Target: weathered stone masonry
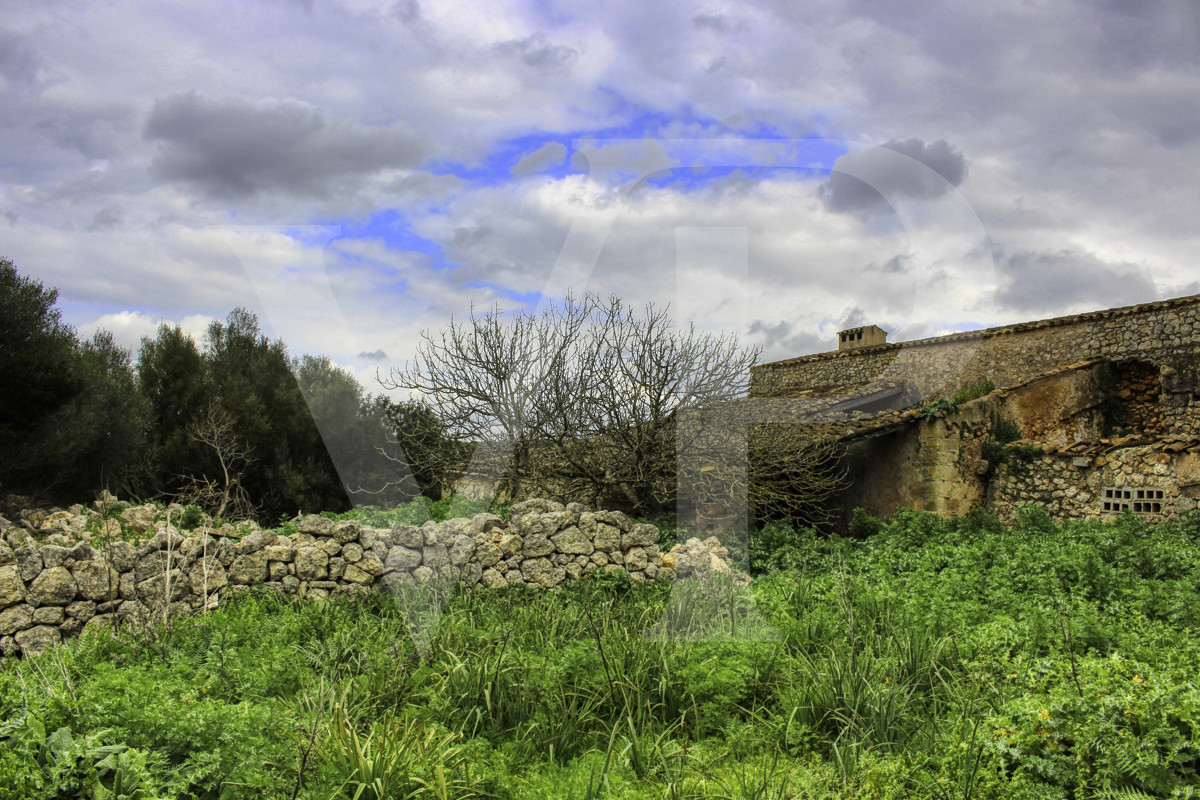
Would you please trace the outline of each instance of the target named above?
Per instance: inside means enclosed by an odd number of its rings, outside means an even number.
[[[1113,515],[1128,510],[1155,518],[1194,507],[1200,492],[1200,478],[1190,464],[1200,450],[1200,295],[915,341],[805,356],[755,367],[751,378],[754,397],[790,399],[791,419],[841,441],[852,483],[839,499],[844,520],[856,506],[886,516],[901,506],[954,514],[985,506],[1008,519],[1022,503],[1041,503],[1056,516],[1078,518]],[[989,464],[980,452],[997,418],[1018,425],[1018,458]],[[930,404],[988,380],[997,388],[989,396],[931,416]]]
[[[1182,414],[1188,418],[1185,424],[1195,431],[1195,415],[1185,410],[1194,403],[1191,394],[1200,377],[1196,356],[1200,343],[1200,295],[907,342],[811,355],[761,365],[752,369],[752,397],[794,397],[805,392],[901,381],[918,390],[921,399],[951,395],[986,378],[1001,387],[1022,383],[1060,367],[1090,359],[1151,361],[1162,368],[1165,415],[1170,417]]]
[[[223,598],[258,584],[291,596],[318,598],[381,588],[394,592],[439,579],[471,586],[497,588],[515,584],[552,588],[595,569],[624,570],[633,581],[668,580],[708,572],[729,572],[728,552],[715,540],[692,540],[663,554],[658,547],[660,533],[654,525],[637,524],[619,512],[597,511],[536,499],[512,506],[509,523],[493,514],[381,530],[313,515],[299,519],[298,532],[285,536],[262,529],[237,538],[204,527],[186,535],[160,521],[153,536],[137,545],[118,540],[99,548],[90,543],[38,544],[20,527],[9,528],[0,542],[0,655],[41,651],[68,637],[118,620],[139,624],[215,607]],[[66,511],[51,518],[69,531],[72,520]]]

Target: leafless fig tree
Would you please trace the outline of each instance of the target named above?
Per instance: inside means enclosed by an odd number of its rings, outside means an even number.
[[[590,323],[541,395],[548,408],[542,415],[545,438],[552,443],[564,475],[591,488],[594,497],[615,499],[639,514],[655,515],[674,503],[677,461],[699,442],[691,441],[677,426],[678,415],[731,401],[747,393],[751,365],[757,360],[758,348],[743,348],[732,334],[715,334],[676,327],[666,308],[649,304],[639,311],[613,296],[605,302],[593,301]]]
[[[538,481],[538,465],[533,456],[544,421],[543,385],[548,376],[561,369],[588,317],[593,298],[588,296],[579,302],[569,295],[563,305],[552,305],[539,315],[520,312],[507,318],[498,306],[482,313],[472,312],[466,321],[451,320],[450,326],[436,335],[424,330],[415,358],[379,380],[386,389],[408,389],[435,411],[450,435],[462,442],[497,443],[512,453],[511,466],[503,476],[509,495],[516,497]]]
[[[754,426],[745,397],[759,348],[741,346],[736,336],[676,326],[665,307],[632,308],[619,298],[587,295],[550,306],[538,315],[519,313],[506,317],[497,309],[473,315],[435,335],[424,331],[416,359],[391,371],[383,386],[415,391],[461,441],[498,443],[513,454],[505,478],[509,497],[534,493],[622,507],[648,517],[674,506],[678,481],[682,476],[699,488],[698,502],[708,505],[747,503],[764,511],[788,510],[784,496],[794,489],[812,500],[824,500],[837,484],[824,466],[830,451],[805,434],[804,426],[792,426],[782,436],[776,425]],[[695,475],[680,476],[681,464],[713,467]]]

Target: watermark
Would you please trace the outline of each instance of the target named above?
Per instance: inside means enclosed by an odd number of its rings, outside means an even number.
[[[956,258],[956,295],[994,291],[996,276],[987,234],[970,204],[951,181],[922,161],[892,149],[852,141],[827,139],[751,140],[628,139],[576,141],[572,148],[590,164],[589,182],[625,201],[663,171],[700,168],[710,171],[797,169],[809,174],[843,175],[878,193],[907,235],[906,271],[915,281],[946,269],[947,258]],[[700,531],[711,498],[700,476],[728,476],[719,530],[721,545],[736,552],[747,552],[749,544],[749,433],[752,425],[800,425],[816,419],[817,411],[786,397],[761,397],[715,414],[696,413],[677,428],[676,520],[681,528]],[[706,224],[674,226],[676,295],[668,299],[675,317],[685,323],[698,305],[713,306],[713,298],[704,296],[703,276],[715,269],[721,273],[719,306],[721,327],[743,334],[751,329],[753,303],[751,257],[754,233],[747,225]],[[648,634],[660,639],[709,637],[765,638],[773,633],[755,610],[732,578],[716,588],[677,583],[663,621]],[[540,300],[531,317],[550,311],[569,294],[603,282],[595,270],[626,203],[614,201],[575,220],[539,293]],[[290,282],[278,268],[239,254],[271,329],[282,338],[310,323],[292,313],[300,297],[304,308],[342,309],[328,275],[301,286]],[[902,381],[923,397],[946,383],[947,373],[966,366],[976,344],[966,343],[952,356],[958,360],[934,372],[901,351],[857,393],[870,394],[872,384],[890,387]],[[425,648],[448,598],[446,590],[395,581],[394,587],[418,647]],[[468,473],[487,473],[493,463],[506,461],[513,451],[502,442],[468,466]],[[342,233],[335,226],[287,226],[310,242],[330,242]],[[552,368],[553,359],[535,359],[525,385],[535,387],[552,376],[537,371]],[[236,252],[251,230],[241,225],[227,243]],[[951,240],[976,244],[968,251],[947,254],[945,242]],[[834,154],[870,154],[829,163]],[[915,195],[897,175],[922,188]],[[335,465],[343,474],[350,468],[335,457]],[[346,450],[326,441],[332,455]],[[340,321],[348,331],[352,327],[343,312]],[[400,458],[395,469],[405,471],[409,466]],[[729,618],[738,608],[742,625]]]

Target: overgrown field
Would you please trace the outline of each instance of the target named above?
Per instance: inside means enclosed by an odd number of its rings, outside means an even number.
[[[1034,509],[1013,530],[984,515],[952,520],[907,513],[888,523],[859,518],[854,541],[770,530],[776,562],[789,568],[760,578],[750,587],[645,585],[608,577],[579,581],[563,591],[456,592],[442,614],[424,617],[430,635],[414,643],[406,613],[388,596],[299,605],[254,592],[204,616],[177,621],[172,630],[137,630],[79,642],[0,669],[0,798],[78,797],[465,798],[1121,798],[1197,796],[1200,735],[1200,596],[1200,516],[1152,526],[1128,516],[1112,524],[1054,524]]]

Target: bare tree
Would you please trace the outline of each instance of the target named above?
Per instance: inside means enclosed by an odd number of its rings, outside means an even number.
[[[459,441],[487,442],[511,453],[505,487],[514,499],[531,492],[600,505],[616,504],[650,517],[674,505],[678,479],[686,480],[709,517],[731,525],[730,508],[741,507],[740,514],[794,516],[813,511],[840,486],[835,448],[804,425],[759,424],[745,395],[759,350],[740,346],[736,336],[676,327],[666,308],[651,304],[637,311],[615,296],[603,301],[591,294],[548,308],[538,316],[520,312],[506,319],[497,308],[451,325],[437,336],[424,331],[416,360],[392,371],[384,386],[418,392]]]
[[[740,348],[736,336],[676,328],[666,309],[649,304],[639,313],[614,296],[605,303],[594,302],[590,326],[548,384],[542,400],[548,401],[543,432],[570,477],[589,486],[597,497],[617,497],[635,513],[657,515],[674,500],[677,461],[700,443],[680,434],[677,420],[680,414],[731,402],[747,393],[751,367],[757,359],[758,348]]]
[[[245,468],[252,462],[252,448],[247,447],[237,435],[235,423],[230,415],[214,403],[205,414],[186,428],[188,438],[208,447],[212,451],[220,470],[220,480],[215,480],[206,474],[178,476],[184,481],[184,488],[177,496],[179,502],[198,505],[214,517],[224,517],[226,512],[243,519],[253,517],[256,509],[242,483]]]
[[[580,303],[569,295],[562,306],[551,305],[539,316],[519,312],[507,320],[498,307],[477,315],[473,310],[467,321],[454,322],[437,336],[424,330],[416,357],[379,380],[386,389],[408,389],[435,410],[450,435],[463,442],[499,443],[512,452],[511,466],[504,478],[513,497],[521,494],[523,484],[536,483],[537,466],[532,456],[545,407],[541,394],[546,377],[559,369],[587,318],[593,298],[587,295]]]

